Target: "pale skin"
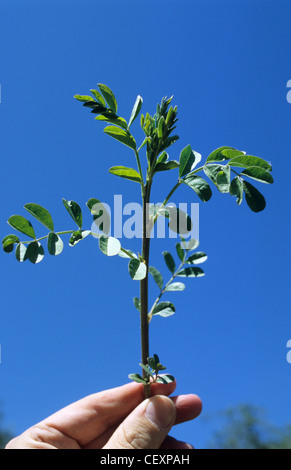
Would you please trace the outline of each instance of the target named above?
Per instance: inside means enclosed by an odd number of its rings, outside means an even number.
[[[192,394],[169,397],[174,391],[176,387],[176,382],[165,384],[154,383],[151,388],[152,396],[148,400],[143,400],[143,384],[132,383],[90,395],[64,408],[30,428],[7,444],[6,449],[161,449],[193,449],[192,445],[185,442],[178,441],[168,435],[173,425],[194,419],[199,415],[202,409],[202,404],[199,397]]]

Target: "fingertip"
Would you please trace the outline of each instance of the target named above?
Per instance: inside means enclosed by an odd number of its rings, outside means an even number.
[[[171,398],[174,403],[176,408],[177,416],[176,424],[194,419],[198,417],[201,414],[203,406],[200,397],[194,394],[188,394],[186,395],[180,395]]]

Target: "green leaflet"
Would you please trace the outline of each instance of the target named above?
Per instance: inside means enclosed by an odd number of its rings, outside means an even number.
[[[136,374],[129,374],[128,377],[132,380],[138,383],[142,383],[145,384],[148,382],[146,380],[142,378],[140,374],[134,373]]]
[[[221,162],[229,159],[238,156],[244,155],[244,152],[235,149],[231,147],[225,146],[223,146],[213,151],[208,157],[206,161],[206,163],[215,162]]]
[[[109,107],[113,112],[113,113],[117,114],[117,102],[115,97],[112,91],[107,85],[103,84],[98,84],[98,87],[102,94]]]
[[[189,174],[181,181],[186,184],[192,189],[193,189],[198,196],[203,202],[207,202],[211,198],[212,194],[212,191],[209,185],[203,178],[199,176],[194,174],[194,175]]]
[[[74,98],[78,100],[78,101],[85,102],[91,101],[94,102],[94,98],[90,97],[92,96],[86,95],[81,95],[77,94],[73,96],[75,97]]]
[[[63,198],[63,203],[65,207],[74,221],[78,225],[79,229],[82,229],[82,212],[80,207],[76,202],[72,201],[68,201]]]
[[[229,166],[225,166],[222,170],[217,173],[216,180],[216,185],[219,191],[223,193],[227,193],[229,192],[230,180],[230,168]]]
[[[181,178],[190,172],[195,160],[195,155],[192,151],[192,149],[190,145],[189,145],[183,149],[180,155],[179,164],[179,177]]]
[[[273,178],[271,174],[266,170],[257,166],[252,166],[242,171],[240,175],[246,176],[253,179],[264,183],[271,184],[273,183]]]
[[[254,212],[259,212],[265,209],[266,203],[264,196],[252,185],[249,183],[245,181],[243,181],[243,185],[246,201],[250,209]]]
[[[169,215],[165,213],[165,217],[169,217],[169,227],[172,231],[176,233],[186,235],[184,234],[189,234],[192,228],[192,222],[190,217],[187,213],[176,207],[167,206],[166,209],[167,210]]]
[[[239,156],[231,159],[228,163],[228,165],[235,167],[246,168],[257,166],[268,171],[272,171],[272,167],[271,164],[264,160],[258,157],[254,156],[246,155],[242,155],[244,156]]]
[[[95,117],[95,120],[102,121],[113,124],[117,126],[121,127],[126,130],[128,126],[127,127],[127,123],[124,118],[117,116],[113,113],[107,112],[105,112]]]
[[[11,234],[13,235],[8,235],[3,238],[2,241],[2,247],[4,251],[4,252],[8,253],[12,252],[14,248],[14,244],[16,244],[20,243],[20,242],[19,238],[15,235]]]
[[[93,216],[93,220],[96,225],[101,231],[107,235],[109,234],[111,223],[111,216],[108,211],[104,204],[99,201],[99,200],[95,198],[91,198],[86,204],[90,211]]]
[[[50,254],[54,256],[59,255],[63,250],[64,244],[60,236],[55,233],[51,232],[48,236],[48,240],[47,242],[49,255]]]
[[[173,315],[175,312],[175,308],[173,304],[171,302],[165,301],[166,302],[161,302],[156,305],[153,310],[152,315],[158,315],[163,317],[167,317]]]
[[[156,382],[165,384],[174,382],[175,381],[175,377],[169,374],[164,374],[166,375],[159,376],[156,381]]]
[[[141,309],[140,299],[138,297],[134,297],[133,300],[134,305],[137,310],[140,311]]]
[[[167,171],[170,170],[175,169],[179,167],[179,162],[178,162],[175,160],[168,160],[170,161],[160,162],[155,165],[155,172]]]
[[[191,239],[187,241],[185,239],[181,238],[184,249],[188,251],[192,251],[196,249],[199,245],[199,241],[194,239]]]
[[[177,243],[176,245],[176,249],[177,253],[178,256],[181,261],[184,261],[185,253],[181,245],[181,243]]]
[[[83,106],[91,109],[91,113],[95,114],[106,113],[108,110],[109,109],[105,107],[99,103],[95,101],[86,101],[83,105]]]
[[[28,203],[26,204],[25,204],[24,208],[41,223],[51,231],[53,232],[54,230],[54,224],[51,216],[49,212],[43,207],[37,204],[32,203]]]
[[[16,258],[19,262],[23,262],[27,260],[27,246],[22,243],[19,243],[16,248],[16,253],[15,251]]]
[[[205,165],[203,169],[204,172],[213,183],[216,184],[217,178],[217,176],[219,173],[224,171],[225,167],[224,165],[216,164],[207,164],[209,165]]]
[[[106,107],[106,103],[103,97],[99,91],[95,89],[90,89],[90,91],[98,102],[103,106]]]
[[[2,242],[2,247],[4,251],[4,252],[9,253],[11,253],[13,251],[14,247],[14,243],[11,239],[7,239],[3,244]]]
[[[162,370],[166,370],[166,367],[161,364],[159,358],[157,354],[154,354],[154,357],[148,357],[147,360],[147,364],[154,370],[152,371],[158,372]]]
[[[127,146],[133,149],[136,149],[136,143],[134,139],[130,133],[124,129],[114,126],[107,126],[104,130],[105,133],[122,143]]]
[[[197,267],[188,267],[183,269],[177,273],[177,276],[182,277],[201,277],[205,275],[205,274],[201,268]]]
[[[138,259],[134,258],[135,259],[130,259],[128,266],[129,273],[132,279],[138,281],[143,279],[146,277],[147,271],[146,265]]]
[[[230,184],[230,188],[229,188],[231,196],[236,196],[237,200],[236,198],[236,201],[239,206],[242,202],[243,198],[243,180],[238,176],[234,178]]]
[[[36,238],[35,234],[34,229],[31,223],[21,215],[12,215],[8,220],[8,224],[16,230],[34,239]]]
[[[44,250],[42,246],[39,242],[35,241],[33,241],[27,246],[26,255],[25,254],[26,257],[31,263],[36,264],[42,261],[42,260],[44,256]]]
[[[128,125],[128,129],[137,117],[138,116],[142,106],[143,102],[143,100],[141,96],[139,94],[136,99],[135,103],[132,110]]]
[[[73,232],[70,238],[69,243],[70,246],[74,246],[89,235],[92,232],[88,230],[79,230]]]
[[[207,259],[208,258],[206,254],[207,253],[201,252],[197,252],[193,254],[186,260],[187,265],[188,264],[192,264],[197,265],[195,264],[200,264],[204,263]]]
[[[185,284],[180,282],[174,282],[170,284],[165,288],[165,292],[183,291],[185,288]]]
[[[153,373],[152,373],[149,365],[147,364],[145,365],[141,363],[139,365],[141,366],[144,371],[145,369],[145,373],[146,372],[148,376],[152,377],[154,380],[154,376]]]
[[[99,247],[100,249],[105,255],[110,256],[114,256],[118,254],[119,254],[121,247],[120,241],[116,238],[112,237],[108,237],[101,235],[99,238]]]
[[[173,274],[174,274],[176,267],[175,262],[172,256],[168,251],[164,251],[163,253],[164,259],[168,268],[171,272]]]
[[[161,291],[163,287],[163,278],[161,274],[155,267],[151,266],[149,268],[149,272],[153,277],[153,278],[160,289]]]
[[[109,170],[110,173],[123,178],[136,182],[141,183],[141,178],[138,172],[134,169],[122,166],[113,166],[115,167],[111,167]]]

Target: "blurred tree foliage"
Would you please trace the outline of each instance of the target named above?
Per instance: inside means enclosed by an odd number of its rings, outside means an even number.
[[[216,449],[291,449],[291,424],[281,427],[277,427],[273,425],[266,419],[264,411],[255,406],[247,404],[242,404],[235,407],[231,407],[220,413],[218,417],[218,428],[214,433],[209,444],[209,448]]]

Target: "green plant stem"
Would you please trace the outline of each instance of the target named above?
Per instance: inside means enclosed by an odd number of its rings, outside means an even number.
[[[176,184],[169,193],[165,199],[161,206],[161,208],[164,208],[167,204],[172,196],[175,192],[180,186],[183,182],[183,180],[179,178],[178,182]],[[190,174],[195,174],[202,170],[203,170],[204,167],[202,166],[191,172]],[[155,225],[155,223],[158,217],[158,214],[156,214],[153,220],[153,225]]]
[[[76,230],[67,230],[69,231],[54,232],[56,235],[71,234]],[[34,240],[35,241],[37,242],[45,239],[48,238],[48,235],[41,237]],[[32,242],[32,240],[28,240],[30,241],[24,241],[20,243],[27,244],[28,244]]]
[[[75,230],[66,230],[68,231],[53,232],[57,235],[71,234],[75,232]],[[135,258],[129,251],[124,248],[121,247],[120,251],[121,251],[125,254],[130,258],[133,259]],[[47,239],[49,234],[42,237],[35,239],[34,241],[38,242]],[[32,242],[32,240],[27,240],[20,243],[27,244],[28,244]],[[99,237],[99,235],[98,234],[94,233],[94,237]],[[93,233],[91,232],[90,233],[93,237]]]
[[[150,238],[148,232],[148,209],[150,197],[151,182],[149,180],[144,187],[143,202],[143,211],[142,256],[147,268],[146,277],[140,281],[140,303],[141,307],[140,314],[141,343],[142,364],[146,365],[149,354],[149,333],[148,310],[148,270],[149,262],[150,242]],[[150,397],[150,384],[144,384],[144,399]],[[144,379],[149,379],[144,368],[142,371]]]
[[[145,188],[143,174],[140,160],[139,156],[139,152],[135,147],[134,151],[138,168],[141,179],[141,186],[142,196],[144,199],[145,193]]]

